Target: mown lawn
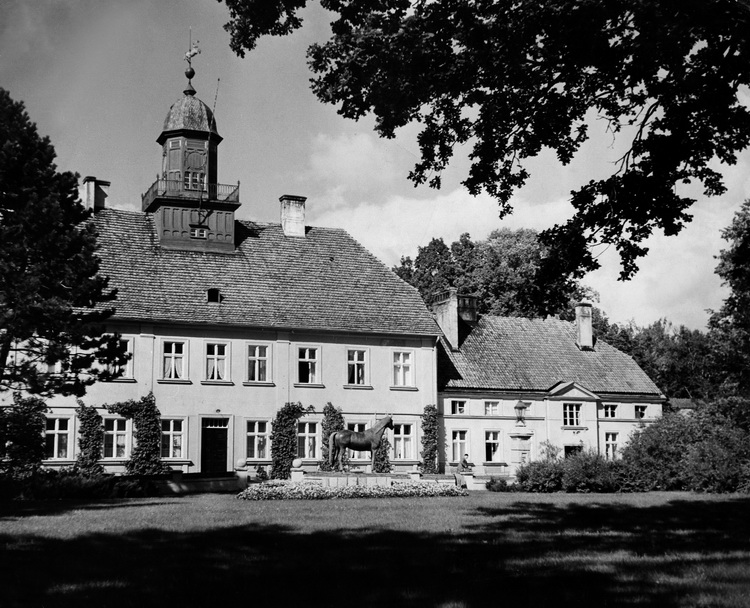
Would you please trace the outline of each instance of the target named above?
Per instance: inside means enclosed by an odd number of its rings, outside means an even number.
[[[88,502],[0,503],[0,607],[245,606],[522,606],[578,607],[591,606],[750,606],[750,496],[699,496],[683,493],[632,495],[547,495],[477,493],[467,498],[257,502],[239,501],[229,494]]]

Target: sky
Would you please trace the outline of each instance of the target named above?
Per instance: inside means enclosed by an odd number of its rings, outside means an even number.
[[[310,90],[305,53],[309,44],[326,40],[332,16],[314,3],[303,12],[304,27],[289,37],[262,39],[256,49],[241,59],[229,49],[229,35],[222,27],[230,19],[225,5],[207,0],[4,0],[0,34],[0,86],[24,104],[41,135],[48,135],[57,152],[57,167],[111,182],[109,206],[140,211],[140,195],[150,187],[161,167],[161,150],[156,141],[171,104],[181,97],[186,84],[184,56],[192,39],[202,51],[193,60],[196,95],[215,110],[218,131],[224,139],[219,148],[219,183],[240,183],[241,206],[237,218],[268,222],[279,222],[279,197],[285,194],[307,196],[307,225],[343,228],[390,267],[399,263],[401,256],[416,256],[418,248],[441,236],[448,245],[465,232],[478,241],[500,227],[545,229],[570,217],[569,192],[594,177],[609,174],[618,155],[618,145],[597,121],[591,121],[592,138],[569,166],[561,166],[548,150],[528,163],[533,178],[513,197],[514,213],[500,221],[496,203],[486,195],[471,197],[460,184],[468,172],[467,150],[458,150],[439,190],[413,186],[406,176],[418,160],[415,127],[403,128],[393,140],[378,139],[370,117],[357,122],[339,117],[334,106],[319,103]],[[613,322],[647,325],[662,318],[693,329],[704,329],[711,309],[718,309],[728,292],[714,272],[720,250],[727,246],[720,234],[750,194],[750,152],[745,152],[734,167],[719,167],[728,189],[723,196],[706,199],[698,189],[688,190],[698,201],[691,209],[693,220],[676,238],[656,234],[646,244],[650,250],[634,280],[620,282],[617,253],[609,249],[600,254],[601,269],[584,277],[583,283],[600,293],[599,306]]]

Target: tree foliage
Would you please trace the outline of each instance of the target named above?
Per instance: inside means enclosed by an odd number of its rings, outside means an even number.
[[[151,475],[171,472],[171,468],[161,460],[161,444],[162,438],[161,417],[152,392],[137,401],[132,400],[104,406],[110,412],[132,420],[134,424],[134,445],[130,457],[126,463],[126,472],[130,474],[145,475]]]
[[[44,395],[55,393],[80,396],[94,380],[113,378],[112,368],[126,362],[125,350],[116,336],[103,334],[103,323],[113,311],[103,305],[115,299],[115,292],[107,288],[107,279],[99,275],[96,236],[89,213],[78,200],[77,174],[56,172],[55,152],[48,138],[39,136],[22,103],[13,101],[7,91],[0,89],[0,391],[17,390]]]
[[[7,473],[11,478],[31,474],[41,467],[45,454],[45,442],[44,435],[46,420],[45,415],[47,408],[43,400],[37,397],[24,397],[18,392],[13,394],[13,404],[9,407],[0,408],[0,472]]]
[[[297,457],[297,425],[300,418],[307,413],[314,411],[311,405],[306,409],[301,402],[287,402],[277,413],[272,425],[272,430],[270,434],[272,466],[270,476],[275,479],[288,479],[291,474],[292,461]]]
[[[503,228],[491,232],[487,239],[474,241],[467,232],[448,247],[441,238],[433,238],[427,246],[419,248],[416,258],[402,257],[400,265],[392,268],[401,278],[417,288],[425,301],[430,302],[435,295],[449,287],[455,287],[462,293],[476,295],[479,314],[538,317],[549,312],[559,313],[569,307],[571,300],[585,295],[585,290],[575,281],[563,279],[555,280],[542,279],[539,275],[543,260],[548,254],[548,248],[540,242],[538,233],[530,229],[514,230]]]
[[[421,472],[425,474],[438,474],[439,444],[439,415],[438,408],[433,404],[425,406],[421,421],[422,436],[421,440],[422,448],[422,453]]]
[[[79,427],[78,454],[74,469],[85,476],[96,476],[104,473],[104,468],[99,462],[103,454],[103,419],[95,407],[86,405],[79,399],[76,411]]]
[[[393,470],[393,466],[390,460],[391,444],[385,432],[382,437],[379,445],[375,452],[375,457],[374,462],[373,473],[388,473]]]
[[[322,471],[331,471],[332,467],[329,461],[330,449],[329,443],[330,435],[334,432],[345,430],[345,421],[341,409],[334,406],[329,402],[323,407],[323,419],[321,425],[322,436],[321,441],[321,449],[322,459],[319,466]],[[343,457],[344,467],[348,458],[346,452]]]
[[[342,116],[354,119],[373,114],[377,133],[392,138],[398,128],[417,122],[421,128],[418,139],[421,155],[409,179],[439,188],[442,174],[457,148],[469,147],[470,169],[463,183],[473,195],[485,191],[498,200],[501,215],[509,213],[511,196],[530,176],[525,162],[547,147],[566,165],[589,138],[588,126],[593,117],[603,121],[623,152],[610,175],[595,175],[570,195],[575,214],[568,222],[543,233],[554,253],[543,260],[545,274],[576,278],[599,266],[592,245],[612,244],[620,254],[623,279],[637,271],[637,259],[647,251],[642,242],[655,231],[676,235],[690,219],[688,211],[694,200],[682,194],[681,184],[697,183],[707,196],[721,194],[726,188],[713,160],[731,164],[750,141],[750,110],[740,99],[740,91],[750,83],[750,39],[748,35],[748,2],[731,0],[569,0],[498,2],[494,0],[380,0],[372,2],[321,0],[321,5],[335,14],[331,38],[308,49],[313,91],[321,101],[337,105]],[[308,0],[225,0],[230,14],[231,48],[242,57],[263,35],[287,35],[302,25],[298,14]]]

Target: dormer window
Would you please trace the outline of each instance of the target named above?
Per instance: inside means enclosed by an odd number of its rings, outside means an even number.
[[[204,227],[198,226],[190,226],[190,235],[191,239],[207,239],[208,235],[208,229]]]
[[[222,299],[220,289],[216,288],[209,288],[207,291],[207,301],[210,303],[220,303]]]

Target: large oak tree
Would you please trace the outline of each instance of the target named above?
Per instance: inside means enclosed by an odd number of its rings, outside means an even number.
[[[0,391],[19,390],[42,395],[56,393],[81,396],[88,385],[99,379],[112,378],[117,367],[127,360],[117,335],[104,333],[104,322],[113,312],[108,305],[116,296],[108,287],[107,279],[99,274],[96,234],[88,211],[78,199],[78,176],[69,172],[56,172],[55,152],[48,138],[39,136],[22,103],[14,101],[8,92],[0,88]]]
[[[497,199],[501,215],[509,212],[511,195],[530,177],[524,162],[546,148],[554,150],[561,162],[568,164],[589,136],[588,125],[593,118],[603,119],[625,152],[608,176],[594,178],[571,193],[574,217],[542,234],[553,250],[542,266],[548,276],[578,278],[599,265],[592,248],[597,243],[616,247],[622,261],[621,279],[629,278],[636,271],[638,258],[646,253],[643,241],[656,230],[673,236],[691,219],[688,210],[694,201],[680,188],[687,183],[699,184],[706,196],[722,194],[726,189],[714,161],[732,164],[750,141],[750,113],[738,95],[750,82],[750,13],[746,0],[370,0],[320,0],[321,6],[335,13],[331,39],[309,47],[313,91],[321,101],[338,105],[340,115],[354,119],[373,114],[377,133],[392,138],[399,127],[419,122],[421,158],[409,176],[414,182],[440,186],[441,174],[458,146],[469,145],[471,165],[464,184],[473,195],[485,191]],[[242,57],[263,35],[287,35],[302,25],[299,13],[308,0],[218,0],[227,3],[232,49]]]

